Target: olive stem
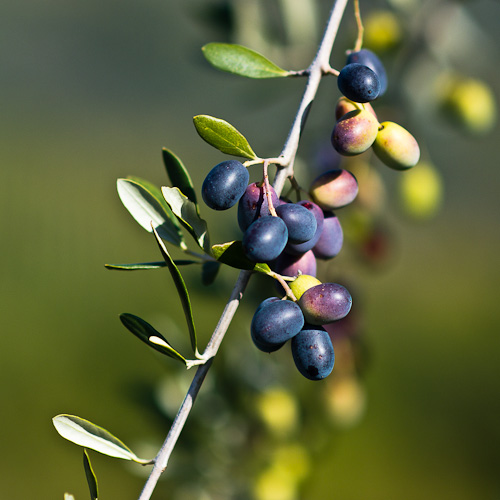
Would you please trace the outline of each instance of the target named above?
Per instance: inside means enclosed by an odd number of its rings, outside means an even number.
[[[271,189],[270,186],[268,172],[268,166],[269,162],[266,160],[263,165],[263,172],[264,192],[268,202],[268,210],[272,216],[277,217],[277,214],[272,201]]]
[[[167,467],[168,461],[192,408],[207,373],[238,307],[251,275],[251,271],[241,271],[235,284],[230,297],[203,354],[207,362],[198,367],[184,400],[180,407],[168,434],[162,446],[154,460],[154,465],[140,495],[138,500],[149,500],[161,476]],[[330,67],[329,60],[343,14],[348,0],[334,0],[333,5],[324,34],[315,57],[309,68],[303,72],[308,75],[307,83],[291,128],[280,156],[269,163],[275,163],[282,167],[278,169],[273,183],[276,194],[280,197],[286,178],[293,176],[293,164],[298,148],[301,132],[305,124],[309,110],[316,95],[324,70]]]
[[[267,161],[270,164],[281,164],[282,160],[281,158],[267,158],[265,159],[261,158],[257,158],[253,160],[248,160],[244,162],[243,163],[244,166],[248,168],[250,166],[258,164],[262,164]]]
[[[323,71],[323,75],[331,75],[338,76],[340,72],[340,71],[330,66],[328,68],[324,68]]]
[[[208,360],[198,367],[192,381],[188,391],[182,403],[166,438],[154,461],[154,465],[150,474],[139,497],[139,500],[149,500],[160,477],[168,465],[168,461],[191,410],[207,373],[236,311],[251,274],[251,271],[241,271],[228,301],[210,340],[203,354]]]
[[[279,282],[285,291],[287,297],[291,299],[292,301],[297,302],[297,299],[293,292],[286,281],[285,280],[281,275],[275,272],[271,272],[269,275],[271,276]]]
[[[307,191],[301,187],[294,176],[292,175],[289,179],[289,180],[291,184],[291,188],[290,192],[295,191],[297,199],[297,201],[300,201],[301,197],[301,192],[303,192],[307,193]]]
[[[354,13],[356,21],[358,33],[354,48],[355,53],[356,52],[362,49],[363,42],[364,28],[362,22],[360,10],[359,5],[359,0],[354,0]]]

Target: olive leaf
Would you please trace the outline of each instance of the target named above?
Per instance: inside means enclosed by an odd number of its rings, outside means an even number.
[[[192,308],[187,288],[180,272],[171,257],[156,230],[152,229],[158,245],[171,274],[183,307],[188,328],[193,352],[198,356],[197,343],[197,338],[193,315]]]
[[[91,500],[98,500],[98,490],[97,479],[95,474],[91,465],[90,459],[88,455],[87,451],[84,447],[83,453],[83,457],[84,467],[86,477],[90,492]]]
[[[179,223],[169,207],[165,202],[160,190],[147,181],[133,177],[127,178],[118,179],[117,184],[117,188],[120,199],[135,220],[147,231],[151,233],[151,221],[161,237],[173,244],[186,250],[187,247],[184,240]]]
[[[130,271],[141,270],[146,270],[162,268],[166,267],[168,265],[163,261],[156,261],[154,262],[137,263],[123,264],[105,264],[105,269],[116,270]],[[192,260],[176,260],[174,261],[177,266],[181,266],[195,264],[200,264],[202,261]]]
[[[264,263],[255,263],[248,259],[245,255],[241,241],[234,241],[212,246],[212,251],[215,258],[220,262],[233,267],[244,270],[251,270],[265,274],[271,275],[272,271],[268,265]]]
[[[150,463],[151,461],[138,458],[124,443],[105,429],[94,424],[89,421],[73,415],[65,414],[61,414],[53,417],[53,423],[58,433],[64,438],[80,446],[85,447],[109,456],[137,462],[143,464]]]
[[[120,314],[120,320],[125,327],[139,339],[157,351],[170,357],[186,364],[186,359],[174,349],[164,336],[160,333],[151,325],[140,317],[127,313]]]
[[[166,148],[162,148],[162,153],[164,164],[173,187],[177,187],[190,200],[197,206],[197,200],[193,184],[188,171],[178,156],[177,156],[171,151]]]
[[[210,64],[218,69],[245,77],[258,79],[267,78],[285,77],[289,75],[289,72],[281,68],[259,53],[253,50],[243,46],[235,44],[219,43],[209,43],[202,47],[203,54]]]
[[[247,140],[234,126],[223,120],[207,115],[198,115],[193,118],[195,127],[199,135],[209,144],[215,148],[226,154],[253,159],[258,158],[252,149]]]
[[[220,262],[214,261],[207,261],[203,263],[202,270],[202,281],[203,285],[207,286],[213,283],[215,280],[220,268]]]
[[[207,225],[205,220],[200,217],[196,205],[190,200],[176,187],[171,188],[165,186],[161,189],[164,199],[172,211],[181,223],[193,237],[201,248],[210,255],[211,250]]]

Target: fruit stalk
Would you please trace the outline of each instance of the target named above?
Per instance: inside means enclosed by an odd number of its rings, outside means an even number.
[[[176,416],[169,432],[154,461],[153,467],[140,495],[138,500],[149,500],[161,475],[166,469],[168,461],[191,410],[201,386],[236,311],[250,277],[251,271],[241,271],[229,299],[202,357],[206,362],[198,367],[185,398]],[[315,57],[306,73],[308,77],[306,86],[291,128],[279,158],[280,164],[272,186],[279,197],[286,179],[293,176],[293,166],[299,143],[301,133],[307,119],[308,114],[323,75],[330,73],[329,59],[343,14],[348,0],[335,0],[328,21],[324,34]]]

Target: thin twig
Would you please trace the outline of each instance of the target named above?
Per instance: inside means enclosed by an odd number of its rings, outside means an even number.
[[[323,69],[323,74],[326,75],[332,75],[338,77],[340,73],[340,71],[334,68],[331,67]]]
[[[268,208],[269,212],[272,216],[277,217],[277,213],[273,204],[272,197],[269,180],[268,171],[268,166],[269,162],[264,160],[263,166],[263,170],[264,194],[266,197],[268,204]]]
[[[140,495],[138,500],[149,500],[161,475],[165,471],[170,456],[187,419],[201,386],[236,311],[250,277],[251,271],[241,271],[229,299],[203,355],[209,361],[198,367],[185,398],[175,418],[171,428],[160,450],[157,455],[151,472]],[[281,153],[279,165],[284,166],[278,169],[273,185],[278,197],[281,193],[286,178],[293,175],[293,164],[298,148],[301,132],[303,128],[323,74],[330,68],[329,59],[340,23],[348,0],[335,0],[324,34],[317,53],[312,63],[305,73],[308,77],[306,87],[293,123]]]
[[[356,21],[358,33],[354,48],[354,52],[361,50],[363,43],[364,28],[363,25],[359,5],[359,0],[354,0],[354,13]]]
[[[270,275],[274,278],[280,283],[284,290],[287,297],[291,300],[297,303],[297,299],[290,287],[287,283],[285,279],[280,274],[273,272],[272,271]]]
[[[198,367],[185,398],[176,416],[168,434],[162,446],[155,459],[155,463],[138,500],[143,500],[150,499],[156,485],[161,475],[167,467],[168,461],[191,410],[202,384],[234,315],[236,311],[251,274],[251,271],[241,271],[229,299],[203,355],[207,357],[208,361],[204,364]]]

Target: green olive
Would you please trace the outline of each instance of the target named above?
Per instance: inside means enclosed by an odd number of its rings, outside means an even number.
[[[321,284],[321,281],[314,277],[309,275],[299,275],[295,280],[290,283],[290,287],[297,300],[301,297],[304,292],[310,288],[319,284]]]
[[[431,163],[422,161],[415,168],[401,176],[400,183],[400,199],[402,207],[408,215],[420,219],[431,217],[437,212],[442,201],[443,195],[442,180],[437,170]]]
[[[448,91],[443,103],[445,111],[448,113],[449,117],[460,125],[467,131],[474,134],[480,134],[489,132],[493,127],[496,121],[496,116],[497,112],[495,100],[492,90],[482,81],[474,79],[466,79],[456,82]]]
[[[410,168],[418,163],[420,156],[420,152],[418,144],[414,137],[403,127],[393,122],[387,121],[380,124],[380,128],[372,147],[378,158],[389,167],[398,170],[405,170]]]

